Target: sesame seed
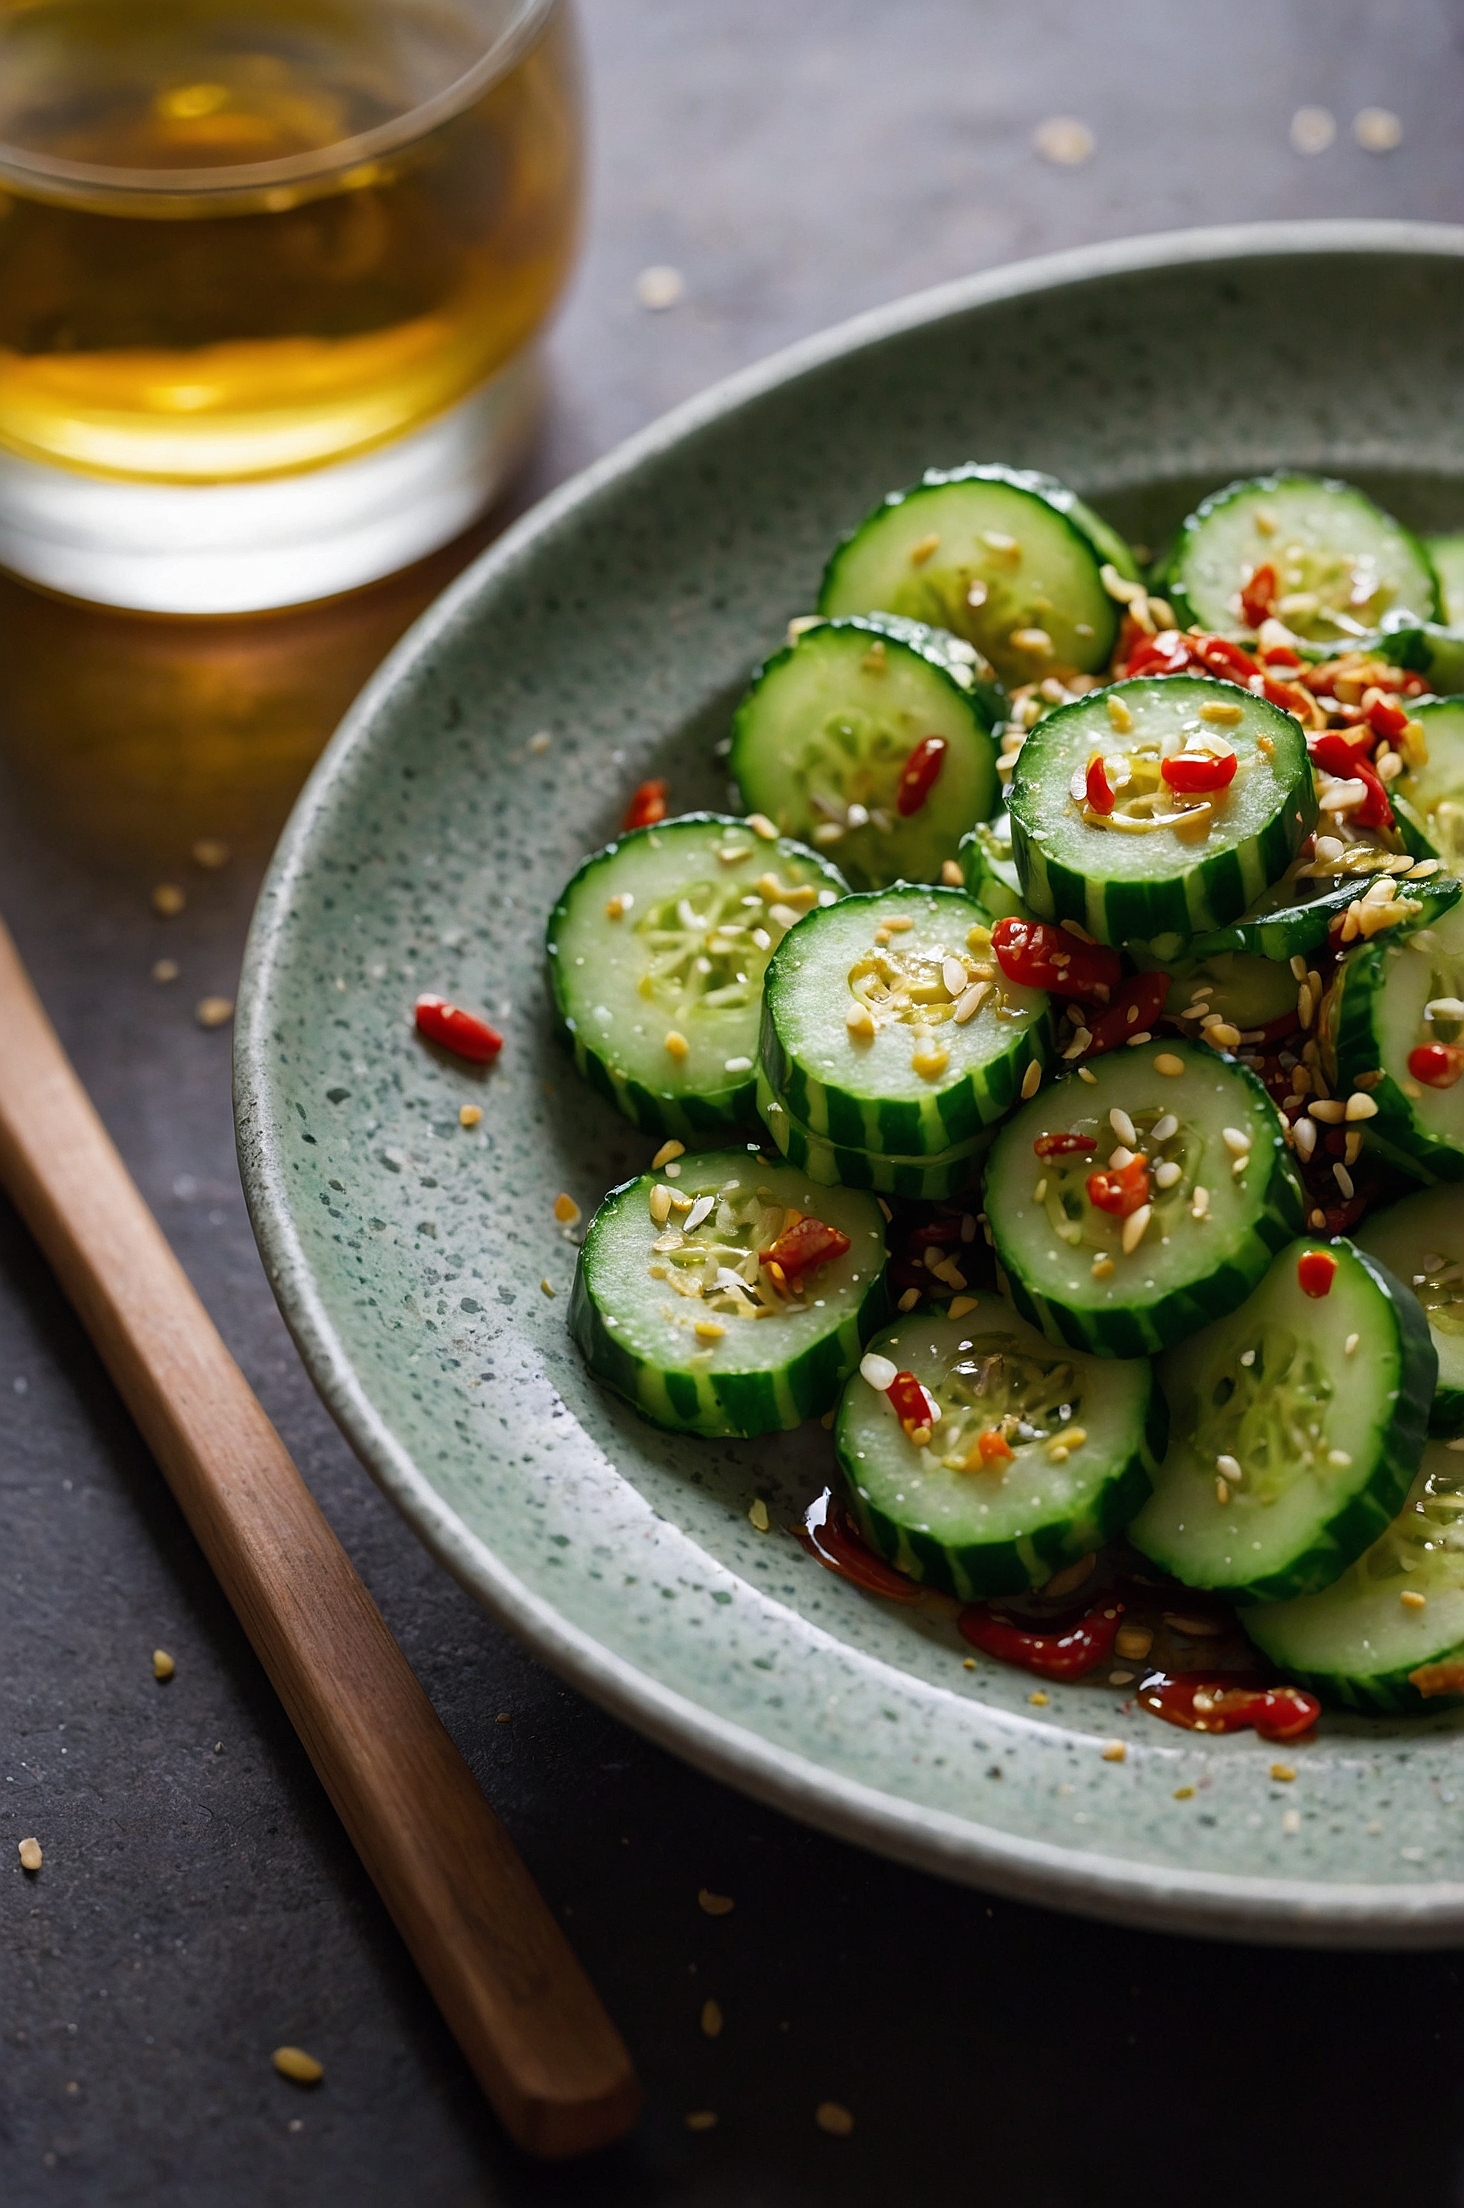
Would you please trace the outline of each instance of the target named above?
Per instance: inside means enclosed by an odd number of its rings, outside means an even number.
[[[1327,1456],[1327,1461],[1330,1466],[1337,1469],[1345,1469],[1351,1465],[1352,1459],[1349,1453],[1339,1448],[1329,1449]]]
[[[1310,1108],[1312,1117],[1316,1120],[1328,1125],[1340,1124],[1345,1116],[1346,1107],[1340,1100],[1322,1097],[1313,1100]]]
[[[944,886],[960,888],[964,886],[964,875],[960,865],[955,859],[947,859],[942,862],[941,873],[941,881]]]
[[[1092,1278],[1099,1279],[1110,1277],[1116,1270],[1114,1260],[1106,1255],[1100,1255],[1094,1259],[1092,1267]]]
[[[155,1678],[160,1681],[166,1681],[174,1676],[176,1668],[175,1661],[169,1652],[159,1647],[152,1652],[152,1666]]]
[[[151,969],[151,977],[154,982],[160,985],[170,984],[179,978],[181,970],[176,961],[168,958],[156,960]]]
[[[195,841],[191,847],[191,855],[195,863],[206,870],[214,871],[220,869],[227,864],[231,856],[230,845],[218,838],[204,837]]]
[[[159,917],[170,918],[175,917],[185,909],[187,900],[185,892],[181,886],[171,883],[161,883],[154,888],[151,895],[152,908]]]
[[[1194,1798],[1196,1789],[1192,1786],[1186,1785],[1174,1790],[1172,1798],[1178,1801],[1186,1801]]]
[[[1090,1085],[1097,1085],[1097,1077],[1088,1067],[1080,1065],[1077,1070],[1079,1079]]]
[[[1111,1740],[1102,1747],[1101,1754],[1103,1760],[1115,1763],[1125,1762],[1127,1751],[1126,1744],[1120,1740]]]
[[[1176,1077],[1184,1073],[1184,1062],[1172,1053],[1162,1052],[1155,1056],[1154,1069],[1163,1076]]]
[[[949,1066],[949,1052],[941,1044],[925,1043],[913,1054],[911,1062],[912,1068],[922,1079],[936,1080]]]
[[[1272,1780],[1281,1783],[1289,1783],[1295,1780],[1297,1774],[1293,1766],[1278,1762],[1271,1765],[1269,1774]]]
[[[35,1873],[42,1867],[43,1853],[40,1844],[35,1837],[22,1838],[18,1845],[18,1854],[22,1868],[28,1873]]]
[[[1042,1069],[1038,1060],[1034,1059],[1029,1062],[1023,1077],[1020,1093],[1023,1100],[1029,1100],[1036,1094],[1042,1080]]]
[[[1283,1814],[1281,1821],[1281,1829],[1286,1836],[1293,1836],[1301,1830],[1301,1817],[1299,1812],[1294,1809],[1288,1809]]]
[[[1137,1144],[1138,1136],[1132,1120],[1128,1114],[1119,1107],[1110,1109],[1109,1118],[1111,1128],[1123,1143],[1132,1149]]]
[[[770,1530],[770,1519],[766,1503],[761,1497],[756,1497],[750,1506],[747,1514],[750,1522],[756,1530],[764,1534]]]
[[[848,1010],[845,1021],[846,1028],[850,1035],[865,1038],[872,1037],[876,1032],[876,1023],[869,1006],[861,1001],[856,1001]]]
[[[954,1298],[948,1307],[948,1316],[955,1320],[966,1315],[977,1307],[976,1298],[962,1295]]]
[[[1116,732],[1122,734],[1131,733],[1134,725],[1132,714],[1124,700],[1110,690],[1105,701],[1107,713],[1111,725]]]
[[[481,1107],[473,1104],[466,1104],[459,1108],[459,1123],[465,1129],[470,1129],[478,1125],[481,1121],[483,1116]]]
[[[703,2109],[688,2112],[684,2118],[685,2127],[689,2130],[696,2132],[708,2131],[718,2124],[718,2116],[714,2111]]]
[[[719,1322],[711,1319],[702,1319],[695,1322],[694,1333],[698,1339],[710,1342],[723,1338],[726,1332],[725,1326]]]
[[[1360,1341],[1360,1335],[1354,1332],[1347,1337],[1344,1346],[1344,1355],[1350,1357],[1355,1353]]]
[[[221,996],[206,996],[195,1005],[195,1017],[198,1024],[205,1029],[213,1030],[228,1024],[233,1019],[235,1004],[232,998]]]
[[[905,1314],[917,1307],[921,1299],[919,1288],[912,1287],[904,1290],[897,1303],[897,1310]]]
[[[978,611],[986,604],[989,594],[989,586],[984,580],[977,578],[970,583],[965,594],[965,602],[974,611]]]
[[[1384,108],[1371,106],[1361,109],[1353,119],[1352,132],[1355,141],[1360,148],[1374,154],[1385,154],[1396,149],[1402,140],[1402,127],[1397,114]]]
[[[1230,1489],[1227,1483],[1223,1478],[1217,1477],[1215,1483],[1215,1491],[1217,1503],[1228,1506],[1230,1499]]]
[[[1191,1200],[1191,1216],[1197,1220],[1202,1220],[1208,1215],[1209,1205],[1209,1193],[1203,1186],[1196,1186]]]
[[[690,1046],[683,1034],[674,1029],[667,1032],[664,1041],[664,1048],[676,1060],[683,1060],[689,1053]]]
[[[1144,1204],[1131,1213],[1123,1222],[1121,1238],[1124,1255],[1131,1255],[1137,1249],[1145,1234],[1152,1216],[1152,1205]]]
[[[1212,1014],[1203,1024],[1204,1039],[1214,1048],[1223,1049],[1235,1048],[1241,1041],[1240,1031],[1230,1023],[1224,1021]]]
[[[831,2101],[825,2101],[818,2104],[814,2113],[814,2121],[819,2128],[830,2135],[842,2137],[850,2135],[854,2127],[854,2120],[849,2110],[841,2104]]]
[[[557,1294],[556,1289],[546,1277],[541,1279],[540,1287],[547,1299],[554,1300]]]
[[[626,892],[611,897],[607,902],[605,908],[606,916],[613,921],[619,921],[634,904],[634,893]]]
[[[918,566],[924,564],[938,549],[940,540],[938,534],[930,533],[920,539],[910,548],[909,557],[911,564]]]
[[[1351,1201],[1355,1193],[1354,1183],[1345,1166],[1340,1161],[1333,1164],[1333,1177],[1345,1200]]]
[[[1074,167],[1081,166],[1091,158],[1095,144],[1094,135],[1089,126],[1076,117],[1054,116],[1039,124],[1033,134],[1033,149],[1044,159],[1056,165]]]
[[[1324,1229],[1326,1224],[1325,1213],[1319,1208],[1314,1208],[1310,1213],[1308,1219],[1309,1226],[1316,1230]]]
[[[548,753],[552,746],[552,734],[546,730],[539,730],[528,740],[527,750],[531,755],[542,756]]]
[[[973,1018],[992,986],[989,982],[981,981],[965,989],[954,1007],[952,1017],[955,1024],[965,1025]]]
[[[1243,709],[1239,705],[1226,702],[1202,704],[1199,716],[1202,721],[1220,727],[1237,725],[1243,719]]]
[[[1216,1457],[1216,1473],[1231,1483],[1239,1484],[1243,1478],[1242,1468],[1238,1460],[1231,1454],[1221,1454]]]
[[[720,2036],[724,2022],[723,2013],[719,2004],[715,1999],[708,1998],[703,2004],[700,2017],[700,2027],[703,2035],[710,2039],[714,2039]]]
[[[671,1190],[663,1183],[656,1183],[650,1188],[648,1200],[650,1215],[653,1222],[658,1226],[664,1225],[669,1215],[671,1204]]]
[[[324,2077],[323,2064],[300,2048],[286,2045],[276,2049],[271,2058],[274,2067],[278,2073],[300,2084],[316,2084]]]
[[[556,1196],[553,1208],[553,1215],[556,1221],[562,1225],[572,1225],[578,1222],[582,1215],[580,1205],[565,1191]]]
[[[1296,1147],[1304,1163],[1311,1158],[1317,1141],[1317,1129],[1311,1118],[1302,1115],[1295,1123],[1292,1131]]]
[[[1355,1091],[1347,1100],[1345,1110],[1345,1119],[1350,1122],[1362,1121],[1377,1116],[1379,1108],[1373,1097],[1362,1091]]]
[[[724,1070],[728,1073],[734,1075],[743,1075],[752,1071],[753,1060],[745,1055],[729,1059],[724,1062]]]
[[[778,831],[775,825],[764,813],[753,813],[747,816],[746,825],[761,839],[767,841],[777,840]]]
[[[1048,632],[1036,626],[1016,628],[1009,633],[1008,641],[1012,649],[1035,655],[1047,655],[1053,651],[1052,639]]]

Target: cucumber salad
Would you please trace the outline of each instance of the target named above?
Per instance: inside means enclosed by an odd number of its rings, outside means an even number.
[[[804,1424],[829,1483],[795,1533],[826,1564],[868,1589],[945,1614],[966,1649],[1057,1679],[1093,1677],[1178,1725],[1298,1737],[1326,1704],[1417,1712],[1464,1698],[1464,702],[1464,539],[1421,540],[1353,485],[1286,472],[1217,489],[1155,563],[1051,477],[986,463],[936,472],[884,499],[832,552],[816,602],[752,676],[723,746],[735,784],[728,812],[674,815],[666,782],[642,784],[615,840],[583,861],[549,918],[547,957],[556,1012],[581,1076],[647,1135],[647,1170],[606,1195],[581,1245],[569,1321],[590,1371],[652,1422],[694,1435],[751,1437]]]

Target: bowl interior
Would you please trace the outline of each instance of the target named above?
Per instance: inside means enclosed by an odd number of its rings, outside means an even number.
[[[358,707],[302,801],[266,889],[252,941],[238,1040],[241,1151],[257,1232],[285,1311],[319,1386],[367,1462],[452,1570],[576,1681],[695,1760],[826,1825],[961,1876],[1068,1904],[1204,1928],[1317,1939],[1455,1939],[1464,1920],[1464,1834],[1452,1812],[1459,1716],[1400,1723],[1329,1717],[1290,1787],[1269,1777],[1277,1752],[1248,1734],[1210,1742],[1128,1709],[1122,1687],[1071,1685],[1034,1706],[1030,1677],[966,1657],[950,1626],[878,1603],[830,1577],[781,1530],[831,1476],[831,1443],[818,1425],[755,1443],[697,1442],[657,1432],[585,1378],[565,1326],[575,1250],[552,1216],[561,1190],[588,1211],[656,1147],[579,1084],[553,1033],[542,968],[543,921],[573,866],[614,832],[630,788],[650,773],[668,777],[675,811],[728,802],[717,746],[748,670],[814,596],[826,552],[880,495],[931,465],[994,457],[1061,475],[1131,534],[1157,546],[1201,491],[1276,463],[1350,476],[1419,528],[1464,526],[1463,233],[1327,231],[1100,250],[919,302],[686,411],[529,517],[419,626]],[[412,1034],[409,1008],[425,987],[485,1010],[509,1040],[486,1075],[430,1052]],[[768,1500],[775,1531],[760,1535],[746,1517],[755,1495]]]

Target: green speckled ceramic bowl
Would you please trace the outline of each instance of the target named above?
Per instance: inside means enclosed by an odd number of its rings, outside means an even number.
[[[931,465],[986,457],[1055,471],[1135,536],[1157,543],[1200,490],[1282,462],[1358,478],[1419,527],[1464,526],[1464,229],[1345,223],[1202,233],[1096,248],[978,278],[865,318],[738,378],[654,427],[521,520],[417,625],[353,710],[300,801],[263,893],[250,945],[238,1030],[238,1135],[254,1224],[280,1303],[320,1390],[365,1462],[448,1569],[574,1684],[705,1769],[824,1827],[960,1880],[1112,1917],[1215,1933],[1321,1943],[1444,1945],[1464,1938],[1464,1717],[1388,1722],[1329,1716],[1287,1785],[1269,1777],[1277,1751],[1249,1734],[1209,1740],[1124,1711],[1122,1690],[1070,1685],[1034,1707],[1026,1674],[983,1662],[968,1672],[951,1628],[865,1597],[746,1514],[761,1493],[778,1528],[818,1489],[833,1461],[820,1426],[749,1445],[661,1435],[587,1380],[566,1332],[574,1249],[552,1216],[561,1189],[588,1210],[654,1149],[581,1085],[554,1041],[540,948],[545,917],[565,877],[615,829],[628,790],[650,773],[669,777],[677,809],[725,800],[713,749],[749,669],[813,597],[828,547],[881,494]],[[409,1008],[424,987],[485,1008],[509,1039],[486,1076],[434,1054],[413,1037]]]

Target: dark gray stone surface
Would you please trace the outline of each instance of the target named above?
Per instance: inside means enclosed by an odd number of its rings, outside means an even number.
[[[67,1043],[148,1198],[634,2046],[650,2101],[638,2136],[590,2166],[545,2172],[504,2147],[165,1491],[23,1231],[0,1205],[0,1746],[0,2187],[8,2208],[80,2203],[202,2208],[571,2202],[738,2208],[999,2200],[1014,2208],[1098,2208],[1110,2203],[1464,2198],[1457,1959],[1268,1955],[1106,1930],[955,1890],[816,1837],[688,1772],[559,1686],[439,1573],[361,1473],[317,1403],[276,1315],[251,1243],[233,1163],[226,1036],[193,1023],[196,998],[232,989],[255,883],[291,791],[330,724],[438,568],[330,612],[192,629],[76,612],[0,583],[0,901]],[[852,310],[1003,258],[1138,229],[1296,213],[1464,216],[1461,26],[1444,0],[1214,0],[1214,5],[972,0],[588,0],[596,183],[585,261],[553,341],[556,407],[532,480],[541,488],[709,379]],[[1098,138],[1092,163],[1068,172],[1033,157],[1031,128],[1054,112],[1084,117]],[[1379,159],[1350,143],[1350,115],[1374,102],[1403,117],[1403,147]],[[1290,151],[1288,118],[1304,102],[1338,113],[1338,144],[1310,161]],[[1365,302],[1306,302],[1322,345],[1367,343]],[[635,272],[660,261],[683,269],[687,299],[661,316],[634,303]],[[321,2055],[326,2083],[306,2094],[273,2075],[268,2052],[289,2039]],[[188,911],[165,924],[146,902],[159,878],[186,884]],[[210,874],[187,858],[196,835],[228,836],[232,863]],[[854,2111],[852,2138],[827,2138],[811,2121],[825,2096]],[[19,1872],[14,1842],[34,1831],[47,1851],[37,1879]],[[737,1898],[729,1918],[698,1913],[703,1883]],[[716,2043],[697,2027],[708,1994],[727,2015]],[[166,1686],[150,1673],[155,1645],[178,1660]],[[162,955],[184,968],[171,987],[148,979]],[[716,2130],[687,2133],[692,2108],[717,2110]]]

